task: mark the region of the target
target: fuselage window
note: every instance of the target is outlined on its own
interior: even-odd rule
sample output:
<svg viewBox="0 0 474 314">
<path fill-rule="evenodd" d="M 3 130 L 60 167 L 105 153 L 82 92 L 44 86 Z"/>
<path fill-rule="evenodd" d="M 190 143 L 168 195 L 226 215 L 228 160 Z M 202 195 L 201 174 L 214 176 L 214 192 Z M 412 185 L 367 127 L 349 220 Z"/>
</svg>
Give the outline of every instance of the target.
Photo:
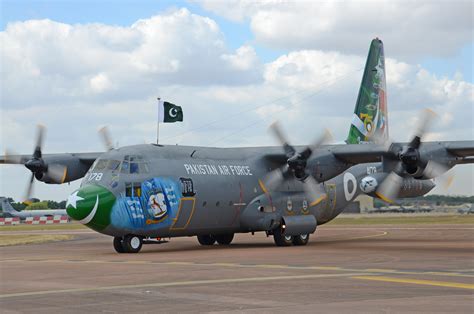
<svg viewBox="0 0 474 314">
<path fill-rule="evenodd" d="M 132 184 L 130 183 L 126 183 L 125 189 L 125 193 L 126 197 L 132 197 Z"/>
<path fill-rule="evenodd" d="M 126 183 L 125 188 L 125 196 L 128 197 L 141 197 L 141 183 L 137 182 L 133 182 L 135 183 Z"/>
<path fill-rule="evenodd" d="M 136 197 L 140 197 L 141 195 L 141 184 L 139 183 L 133 183 L 133 196 Z"/>
</svg>

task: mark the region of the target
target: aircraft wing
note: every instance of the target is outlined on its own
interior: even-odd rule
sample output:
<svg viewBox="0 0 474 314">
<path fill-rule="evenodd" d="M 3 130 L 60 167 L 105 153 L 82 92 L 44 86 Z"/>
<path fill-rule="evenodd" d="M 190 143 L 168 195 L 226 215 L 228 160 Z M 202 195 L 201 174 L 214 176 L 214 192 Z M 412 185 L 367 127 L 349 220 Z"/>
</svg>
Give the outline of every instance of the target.
<svg viewBox="0 0 474 314">
<path fill-rule="evenodd" d="M 447 151 L 456 156 L 463 157 L 474 157 L 474 141 L 447 141 L 445 145 Z"/>
<path fill-rule="evenodd" d="M 0 164 L 17 164 L 24 165 L 33 172 L 36 179 L 48 183 L 60 184 L 73 181 L 82 178 L 87 172 L 94 162 L 102 153 L 98 152 L 93 153 L 71 153 L 49 154 L 40 155 L 36 160 L 32 155 L 6 155 L 0 156 Z M 30 163 L 34 163 L 33 167 Z"/>
<path fill-rule="evenodd" d="M 41 156 L 45 161 L 52 160 L 56 163 L 61 163 L 61 161 L 67 162 L 73 158 L 74 158 L 85 164 L 91 166 L 96 159 L 103 153 L 101 152 L 94 152 L 90 153 L 71 153 L 49 154 L 45 154 Z M 32 158 L 31 154 L 6 154 L 0 157 L 0 164 L 23 164 Z"/>
<path fill-rule="evenodd" d="M 348 163 L 355 164 L 363 163 L 378 162 L 382 160 L 382 157 L 385 157 L 397 159 L 397 151 L 401 150 L 406 143 L 392 143 L 391 149 L 375 144 L 359 144 L 335 146 L 330 148 L 329 151 L 338 159 Z M 444 141 L 442 142 L 427 142 L 423 143 L 423 151 L 420 153 L 422 158 L 429 160 L 430 159 L 437 160 L 436 156 L 442 156 L 441 151 L 445 150 L 448 158 L 452 164 L 474 163 L 474 141 Z M 433 153 L 435 157 L 430 157 Z"/>
<path fill-rule="evenodd" d="M 387 148 L 380 145 L 374 144 L 348 144 L 346 145 L 341 145 L 332 147 L 329 151 L 338 159 L 347 163 L 354 164 L 367 163 L 376 162 L 380 162 L 383 156 L 392 156 L 391 152 L 387 150 Z"/>
</svg>

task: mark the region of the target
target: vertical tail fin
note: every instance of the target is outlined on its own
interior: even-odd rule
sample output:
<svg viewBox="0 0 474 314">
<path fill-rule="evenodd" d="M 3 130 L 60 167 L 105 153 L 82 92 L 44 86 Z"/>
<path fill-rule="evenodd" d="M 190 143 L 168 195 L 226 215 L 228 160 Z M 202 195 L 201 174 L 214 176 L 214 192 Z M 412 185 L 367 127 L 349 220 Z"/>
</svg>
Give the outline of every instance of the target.
<svg viewBox="0 0 474 314">
<path fill-rule="evenodd" d="M 386 88 L 385 63 L 383 45 L 382 41 L 376 38 L 371 43 L 359 92 L 349 133 L 346 143 L 351 144 L 355 144 L 379 141 L 385 141 L 388 137 L 388 124 L 387 103 Z"/>
<path fill-rule="evenodd" d="M 17 212 L 11 205 L 8 201 L 8 199 L 4 197 L 0 197 L 0 202 L 3 212 L 6 213 L 12 214 L 13 213 L 17 213 Z"/>
</svg>

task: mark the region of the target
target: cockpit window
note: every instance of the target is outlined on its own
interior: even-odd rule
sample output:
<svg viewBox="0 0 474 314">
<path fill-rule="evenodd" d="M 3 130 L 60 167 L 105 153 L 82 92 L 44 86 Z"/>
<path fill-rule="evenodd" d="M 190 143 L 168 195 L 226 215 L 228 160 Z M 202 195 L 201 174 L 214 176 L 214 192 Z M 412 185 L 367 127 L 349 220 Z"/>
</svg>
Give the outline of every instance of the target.
<svg viewBox="0 0 474 314">
<path fill-rule="evenodd" d="M 131 164 L 130 162 L 130 173 L 139 173 L 138 163 L 136 163 L 132 162 Z"/>
<path fill-rule="evenodd" d="M 122 164 L 121 171 L 123 173 L 129 173 L 129 163 L 128 161 L 124 161 Z"/>
<path fill-rule="evenodd" d="M 105 169 L 107 164 L 107 160 L 99 160 L 95 166 L 94 165 L 94 170 L 101 170 Z"/>
<path fill-rule="evenodd" d="M 115 170 L 119 169 L 120 163 L 120 161 L 116 160 L 111 160 L 108 162 L 107 169 L 111 170 Z"/>
<path fill-rule="evenodd" d="M 145 162 L 143 157 L 139 155 L 125 155 L 124 157 L 124 161 L 122 162 L 121 173 L 128 173 L 133 174 L 144 173 L 148 173 L 149 171 L 148 164 Z"/>
</svg>

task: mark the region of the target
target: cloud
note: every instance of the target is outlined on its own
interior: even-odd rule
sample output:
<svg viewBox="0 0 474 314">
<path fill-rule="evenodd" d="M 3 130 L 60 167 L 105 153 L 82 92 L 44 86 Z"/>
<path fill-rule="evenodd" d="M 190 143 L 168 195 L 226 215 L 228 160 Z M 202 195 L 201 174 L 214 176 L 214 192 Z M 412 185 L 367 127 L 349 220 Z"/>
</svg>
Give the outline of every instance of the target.
<svg viewBox="0 0 474 314">
<path fill-rule="evenodd" d="M 156 91 L 160 86 L 174 84 L 198 86 L 213 84 L 237 85 L 255 83 L 261 70 L 258 59 L 252 47 L 246 46 L 239 48 L 234 52 L 225 47 L 224 37 L 216 23 L 211 19 L 193 14 L 186 9 L 181 9 L 137 21 L 129 27 L 112 26 L 101 24 L 81 24 L 71 25 L 48 20 L 37 20 L 9 23 L 5 31 L 0 34 L 2 66 L 2 88 L 7 91 L 2 96 L 2 103 L 4 107 L 28 106 L 32 97 L 37 105 L 50 104 L 57 104 L 58 99 L 70 101 L 85 99 L 92 102 L 97 102 L 112 98 L 119 99 L 139 98 L 151 91 Z"/>
<path fill-rule="evenodd" d="M 203 8 L 234 21 L 249 22 L 257 42 L 274 48 L 290 50 L 312 49 L 321 50 L 335 50 L 346 53 L 354 53 L 362 55 L 367 52 L 367 41 L 377 36 L 388 43 L 392 57 L 407 59 L 428 55 L 446 57 L 458 52 L 459 48 L 472 41 L 473 25 L 473 1 L 458 0 L 454 1 L 412 1 L 408 0 L 398 1 L 383 0 L 349 1 L 312 1 L 284 2 L 278 0 L 268 1 L 230 1 L 204 0 L 200 2 Z"/>
</svg>

